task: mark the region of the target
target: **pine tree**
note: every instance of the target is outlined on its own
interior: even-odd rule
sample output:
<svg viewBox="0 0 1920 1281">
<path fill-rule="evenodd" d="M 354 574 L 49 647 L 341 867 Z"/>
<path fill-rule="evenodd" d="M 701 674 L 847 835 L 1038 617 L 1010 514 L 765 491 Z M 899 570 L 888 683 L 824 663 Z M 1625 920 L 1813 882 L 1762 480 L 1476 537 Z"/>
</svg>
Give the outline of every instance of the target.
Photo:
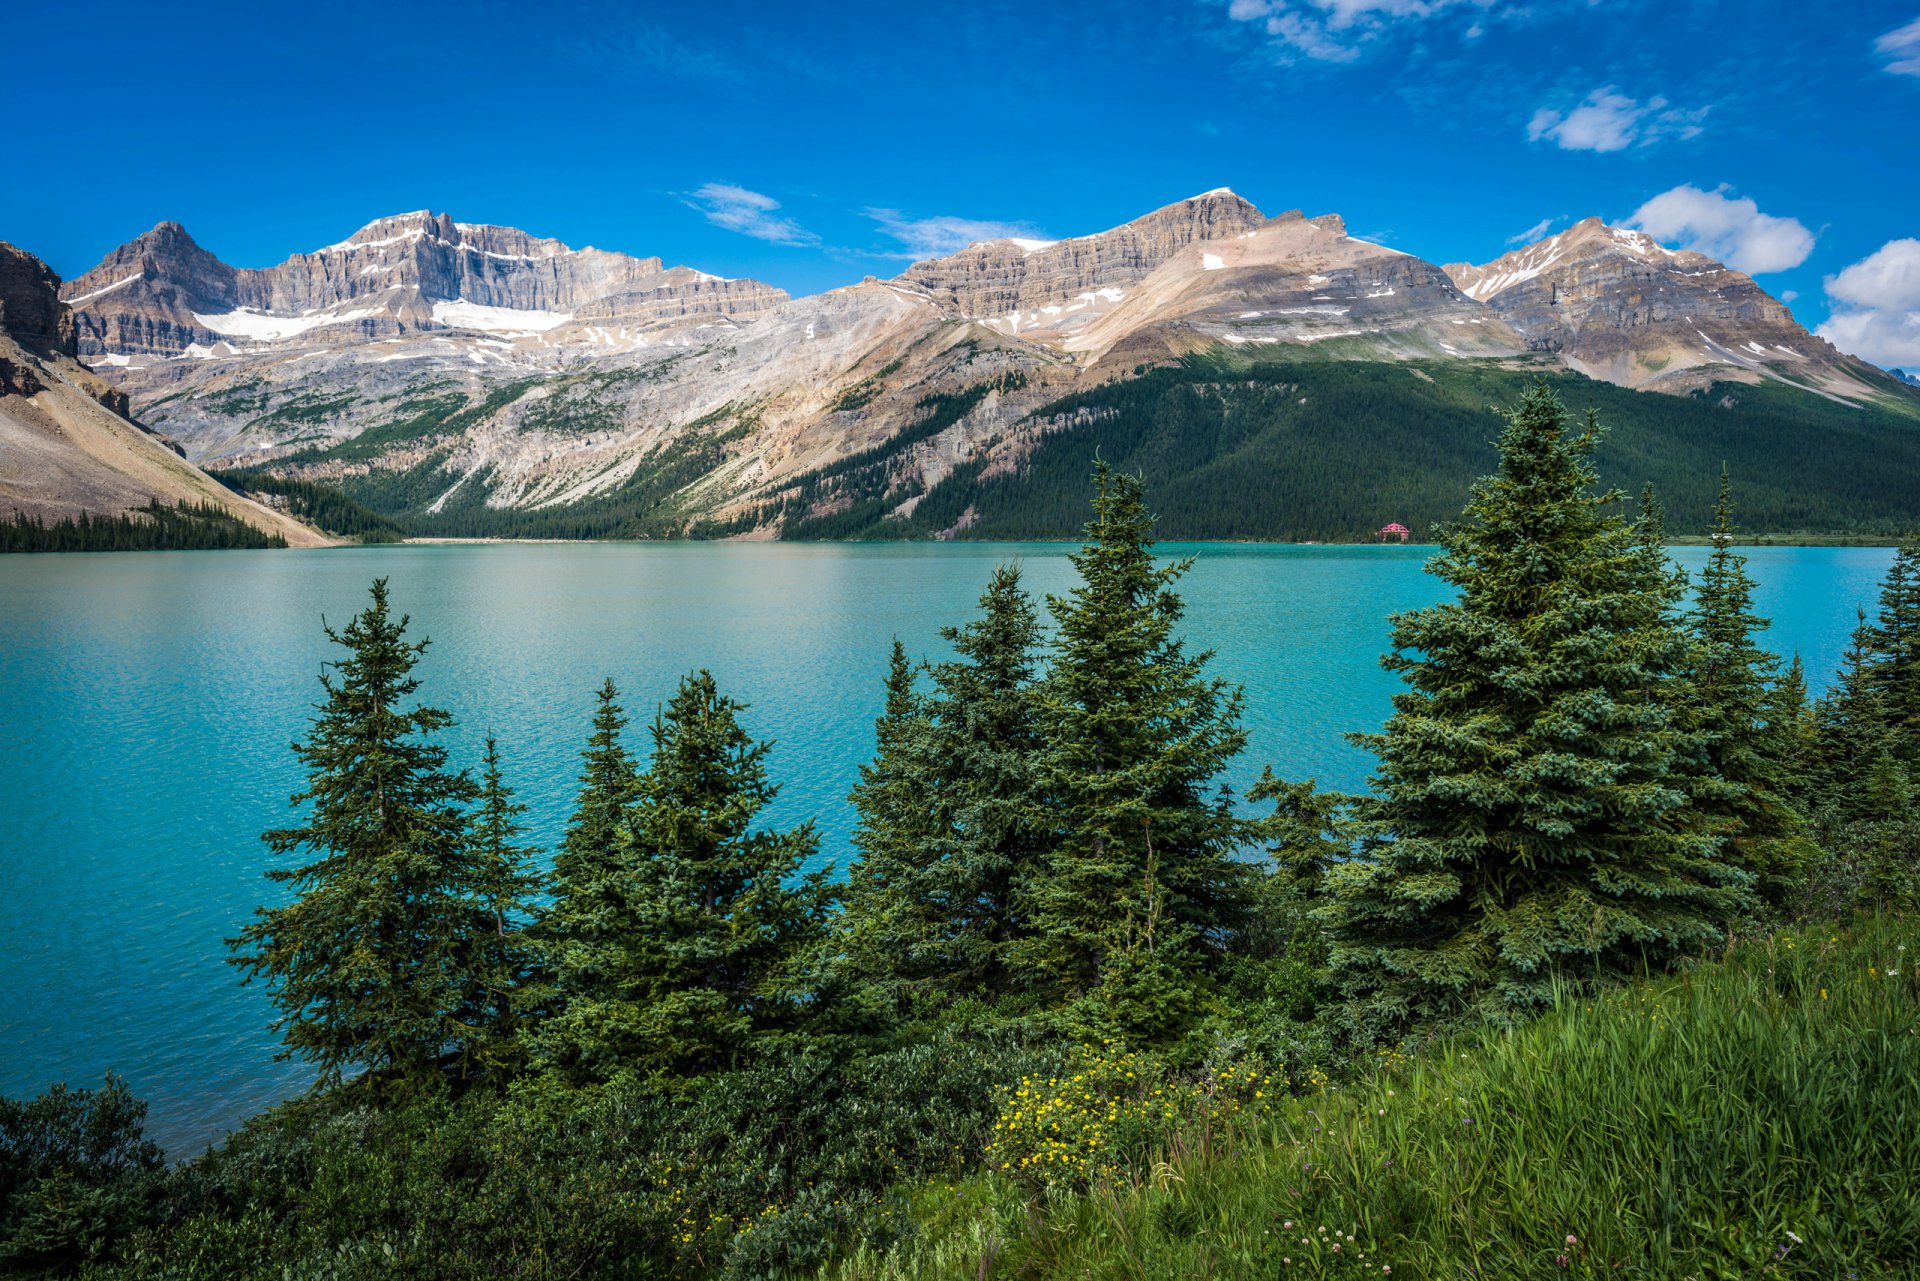
<svg viewBox="0 0 1920 1281">
<path fill-rule="evenodd" d="M 1898 550 L 1881 589 L 1881 608 L 1873 630 L 1875 657 L 1872 679 L 1877 688 L 1892 737 L 1892 751 L 1911 770 L 1920 769 L 1920 541 L 1909 541 Z"/>
<path fill-rule="evenodd" d="M 1244 744 L 1240 692 L 1204 675 L 1210 653 L 1188 654 L 1174 633 L 1184 606 L 1172 586 L 1192 562 L 1156 566 L 1151 552 L 1153 520 L 1143 501 L 1140 480 L 1096 465 L 1096 496 L 1086 544 L 1071 558 L 1083 581 L 1067 598 L 1048 598 L 1057 625 L 1056 656 L 1039 690 L 1042 755 L 1039 775 L 1057 831 L 1024 896 L 1030 927 L 1014 948 L 1016 963 L 1074 1008 L 1071 1019 L 1133 1039 L 1168 1036 L 1192 1018 L 1204 975 L 1220 959 L 1216 938 L 1236 931 L 1245 911 L 1247 866 L 1231 857 L 1249 831 L 1233 814 L 1225 789 L 1208 790 Z"/>
<path fill-rule="evenodd" d="M 536 980 L 541 968 L 529 928 L 533 925 L 532 901 L 541 888 L 541 879 L 530 864 L 538 849 L 518 843 L 527 831 L 520 818 L 526 811 L 504 779 L 496 739 L 490 733 L 485 741 L 478 805 L 471 818 L 475 885 L 491 926 L 476 938 L 475 989 L 471 996 L 475 1067 L 497 1080 L 513 1076 L 524 1063 L 526 1049 L 523 1033 L 544 992 Z"/>
<path fill-rule="evenodd" d="M 1690 790 L 1693 807 L 1723 841 L 1722 857 L 1752 875 L 1761 898 L 1774 909 L 1785 908 L 1798 890 L 1802 875 L 1817 855 L 1792 797 L 1801 763 L 1796 698 L 1804 699 L 1804 687 L 1781 696 L 1778 656 L 1758 646 L 1754 635 L 1769 625 L 1752 612 L 1753 582 L 1733 544 L 1731 484 L 1723 467 L 1712 547 L 1690 618 L 1693 648 L 1685 696 L 1686 722 L 1701 734 L 1705 765 Z"/>
<path fill-rule="evenodd" d="M 853 840 L 861 853 L 850 876 L 845 945 L 848 967 L 884 1009 L 945 1003 L 959 997 L 997 998 L 1009 991 L 1008 950 L 1017 933 L 1017 890 L 1048 844 L 1049 828 L 1036 778 L 1039 740 L 1034 682 L 1040 625 L 1015 567 L 999 566 L 981 599 L 981 616 L 963 627 L 942 629 L 958 657 L 930 668 L 932 695 L 916 696 L 903 650 L 896 641 L 888 685 L 887 711 L 877 726 L 877 754 L 851 795 L 861 819 Z"/>
<path fill-rule="evenodd" d="M 254 921 L 229 943 L 248 980 L 263 978 L 272 990 L 287 1051 L 317 1064 L 322 1084 L 332 1084 L 357 1067 L 378 1092 L 410 1089 L 440 1077 L 443 1063 L 467 1065 L 477 1033 L 468 1020 L 471 996 L 483 979 L 473 971 L 477 940 L 491 930 L 486 879 L 476 865 L 464 807 L 477 793 L 470 777 L 446 769 L 447 753 L 429 738 L 453 724 L 445 710 L 405 704 L 420 686 L 412 671 L 429 644 L 404 641 L 409 618 L 390 615 L 386 579 L 372 585 L 370 606 L 339 633 L 327 627 L 327 638 L 348 652 L 320 677 L 325 692 L 309 737 L 292 748 L 308 772 L 307 784 L 291 803 L 311 806 L 305 825 L 266 832 L 264 839 L 274 854 L 307 860 L 267 872 L 270 880 L 295 891 L 291 903 L 258 910 Z"/>
<path fill-rule="evenodd" d="M 593 974 L 593 984 L 571 988 L 551 1034 L 566 1070 L 580 1080 L 606 1080 L 623 1071 L 669 1080 L 729 1066 L 760 1039 L 790 1031 L 804 1019 L 808 960 L 816 953 L 833 895 L 821 871 L 798 875 L 819 849 L 811 824 L 783 833 L 754 828 L 755 821 L 778 792 L 763 766 L 770 744 L 749 739 L 737 721 L 743 705 L 720 694 L 710 673 L 686 677 L 651 729 L 655 749 L 620 841 L 618 923 L 590 945 L 569 944 L 578 970 Z"/>
<path fill-rule="evenodd" d="M 1583 979 L 1626 973 L 1708 944 L 1745 899 L 1745 878 L 1718 859 L 1718 840 L 1702 831 L 1673 772 L 1682 741 L 1663 687 L 1684 670 L 1688 645 L 1671 620 L 1675 580 L 1646 550 L 1657 539 L 1614 513 L 1618 493 L 1595 493 L 1591 455 L 1601 431 L 1592 414 L 1578 431 L 1547 383 L 1531 385 L 1500 439 L 1500 469 L 1476 486 L 1462 522 L 1439 530 L 1443 550 L 1428 569 L 1458 591 L 1454 601 L 1394 616 L 1387 666 L 1407 683 L 1383 732 L 1354 737 L 1380 757 L 1371 792 L 1359 805 L 1365 855 L 1331 870 L 1322 918 L 1335 937 L 1331 963 L 1342 984 L 1380 1021 L 1480 1010 L 1499 1015 L 1545 1003 L 1556 978 Z"/>
<path fill-rule="evenodd" d="M 637 785 L 637 769 L 620 736 L 629 723 L 619 702 L 619 690 L 609 677 L 596 694 L 597 703 L 587 746 L 581 753 L 583 764 L 575 810 L 555 860 L 556 893 L 563 899 L 603 880 L 617 866 L 617 847 Z"/>
</svg>

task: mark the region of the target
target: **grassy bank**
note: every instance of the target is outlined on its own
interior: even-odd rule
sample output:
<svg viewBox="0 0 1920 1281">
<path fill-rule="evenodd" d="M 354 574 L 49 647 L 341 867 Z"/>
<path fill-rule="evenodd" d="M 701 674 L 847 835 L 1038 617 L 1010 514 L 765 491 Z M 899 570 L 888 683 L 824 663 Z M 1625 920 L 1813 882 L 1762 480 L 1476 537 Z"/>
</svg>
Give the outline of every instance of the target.
<svg viewBox="0 0 1920 1281">
<path fill-rule="evenodd" d="M 889 1253 L 863 1252 L 823 1274 L 849 1281 L 899 1277 L 1270 1278 L 1277 1276 L 1510 1277 L 1552 1276 L 1893 1278 L 1915 1276 L 1920 1257 L 1920 983 L 1906 962 L 1920 951 L 1920 930 L 1911 921 L 1862 919 L 1856 926 L 1738 941 L 1724 959 L 1677 978 L 1631 986 L 1592 1002 L 1565 1002 L 1547 1017 L 1509 1032 L 1432 1043 L 1388 1060 L 1364 1082 L 1288 1100 L 1260 1117 L 1176 1129 L 1151 1161 L 1078 1189 L 986 1175 L 919 1195 L 920 1232 Z"/>
</svg>

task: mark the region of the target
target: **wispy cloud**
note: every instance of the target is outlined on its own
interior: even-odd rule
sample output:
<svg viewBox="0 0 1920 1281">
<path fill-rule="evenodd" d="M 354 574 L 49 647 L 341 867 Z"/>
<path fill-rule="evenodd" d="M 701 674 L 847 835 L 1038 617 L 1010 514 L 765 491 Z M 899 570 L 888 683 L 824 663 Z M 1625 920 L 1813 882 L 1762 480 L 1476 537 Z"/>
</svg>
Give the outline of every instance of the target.
<svg viewBox="0 0 1920 1281">
<path fill-rule="evenodd" d="M 1754 274 L 1787 270 L 1803 263 L 1814 248 L 1815 235 L 1796 219 L 1762 213 L 1753 199 L 1733 196 L 1729 185 L 1724 184 L 1709 192 L 1690 185 L 1681 185 L 1648 200 L 1624 223 L 1663 241 L 1710 256 L 1739 271 Z"/>
<path fill-rule="evenodd" d="M 1890 59 L 1884 69 L 1893 74 L 1920 76 L 1920 18 L 1879 37 L 1875 42 L 1875 50 Z"/>
<path fill-rule="evenodd" d="M 1675 107 L 1664 97 L 1656 96 L 1643 102 L 1620 93 L 1614 85 L 1594 89 L 1582 102 L 1566 110 L 1543 106 L 1536 111 L 1526 130 L 1530 141 L 1549 140 L 1566 151 L 1618 152 L 1634 145 L 1646 146 L 1669 139 L 1689 139 L 1699 136 L 1710 108 L 1684 109 Z"/>
<path fill-rule="evenodd" d="M 1339 64 L 1357 60 L 1368 44 L 1381 40 L 1397 27 L 1417 25 L 1451 11 L 1476 14 L 1462 35 L 1472 41 L 1485 33 L 1485 18 L 1511 6 L 1502 6 L 1501 0 L 1230 0 L 1227 13 L 1233 21 L 1251 24 L 1266 35 L 1283 62 L 1301 59 Z"/>
<path fill-rule="evenodd" d="M 708 183 L 681 198 L 684 203 L 702 213 L 709 222 L 731 231 L 774 244 L 809 247 L 821 244 L 820 237 L 779 212 L 781 204 L 770 196 L 731 184 Z"/>
<path fill-rule="evenodd" d="M 882 252 L 884 256 L 920 259 L 948 255 L 980 241 L 1011 237 L 1045 239 L 1043 234 L 1028 224 L 947 216 L 911 218 L 896 209 L 868 208 L 865 212 L 885 234 L 897 242 L 898 248 Z"/>
<path fill-rule="evenodd" d="M 1542 219 L 1542 220 L 1523 231 L 1507 238 L 1505 243 L 1510 246 L 1516 246 L 1532 244 L 1546 236 L 1557 222 L 1562 220 L 1562 215 Z"/>
<path fill-rule="evenodd" d="M 1815 333 L 1841 349 L 1883 367 L 1920 367 L 1920 239 L 1907 238 L 1888 242 L 1872 254 L 1825 279 L 1825 290 L 1835 309 Z"/>
</svg>

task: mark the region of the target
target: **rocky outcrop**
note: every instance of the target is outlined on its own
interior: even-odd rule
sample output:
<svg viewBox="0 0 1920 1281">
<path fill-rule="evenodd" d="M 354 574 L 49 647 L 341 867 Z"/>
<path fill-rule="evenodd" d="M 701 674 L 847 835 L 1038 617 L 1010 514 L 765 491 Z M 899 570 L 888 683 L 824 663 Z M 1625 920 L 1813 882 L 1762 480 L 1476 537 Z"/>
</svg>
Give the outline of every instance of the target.
<svg viewBox="0 0 1920 1281">
<path fill-rule="evenodd" d="M 75 350 L 75 334 L 70 313 L 58 298 L 60 279 L 42 260 L 8 243 L 0 240 L 0 331 L 11 335 L 17 343 L 35 353 L 72 355 Z"/>
<path fill-rule="evenodd" d="M 1465 295 L 1485 302 L 1524 337 L 1530 350 L 1553 353 L 1588 375 L 1627 386 L 1684 392 L 1717 380 L 1778 379 L 1843 397 L 1873 396 L 1886 381 L 1883 375 L 1804 330 L 1785 306 L 1747 277 L 1700 253 L 1667 249 L 1645 233 L 1589 218 L 1558 234 L 1481 265 L 1449 264 L 1446 269 Z"/>
<path fill-rule="evenodd" d="M 176 447 L 125 417 L 126 397 L 77 363 L 71 355 L 73 333 L 67 309 L 57 298 L 58 278 L 37 259 L 0 242 L 0 520 L 17 512 L 51 521 L 83 514 L 120 514 L 157 502 L 212 504 L 298 547 L 329 542 L 308 527 L 232 493 L 184 459 Z"/>
<path fill-rule="evenodd" d="M 1256 230 L 1267 221 L 1258 209 L 1225 187 L 1170 205 L 1105 232 L 1052 242 L 1020 239 L 998 239 L 975 244 L 957 254 L 914 264 L 894 280 L 897 285 L 924 293 L 942 313 L 954 318 L 1010 319 L 1014 328 L 1037 321 L 1047 306 L 1069 303 L 1084 294 L 1123 289 L 1141 280 L 1181 250 L 1197 242 L 1229 239 Z"/>
</svg>

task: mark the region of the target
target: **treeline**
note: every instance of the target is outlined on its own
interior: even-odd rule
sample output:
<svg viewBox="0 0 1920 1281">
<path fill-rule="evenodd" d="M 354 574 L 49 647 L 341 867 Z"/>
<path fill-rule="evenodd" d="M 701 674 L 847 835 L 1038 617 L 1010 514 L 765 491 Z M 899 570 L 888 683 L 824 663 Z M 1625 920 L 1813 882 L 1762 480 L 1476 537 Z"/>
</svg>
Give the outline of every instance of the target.
<svg viewBox="0 0 1920 1281">
<path fill-rule="evenodd" d="M 1759 921 L 1920 905 L 1920 544 L 1904 547 L 1832 693 L 1809 704 L 1803 674 L 1763 648 L 1723 476 L 1709 564 L 1692 584 L 1663 555 L 1663 513 L 1650 492 L 1632 516 L 1596 484 L 1597 424 L 1574 422 L 1545 382 L 1508 417 L 1496 473 L 1480 482 L 1430 568 L 1455 591 L 1449 602 L 1395 616 L 1388 664 L 1405 682 L 1386 725 L 1359 738 L 1379 760 L 1367 793 L 1339 796 L 1269 768 L 1241 810 L 1221 780 L 1246 743 L 1240 695 L 1179 639 L 1181 563 L 1158 563 L 1140 480 L 1102 465 L 1071 592 L 1035 602 L 1011 565 L 993 572 L 974 618 L 944 632 L 952 657 L 919 664 L 895 641 L 871 759 L 851 789 L 859 823 L 843 881 L 818 871 L 813 827 L 769 828 L 770 749 L 708 672 L 686 675 L 635 745 L 617 687 L 602 685 L 584 748 L 573 816 L 547 873 L 527 842 L 501 748 L 489 737 L 475 777 L 435 742 L 451 718 L 415 700 L 422 653 L 377 580 L 368 609 L 329 638 L 339 647 L 310 734 L 294 748 L 308 774 L 294 825 L 265 834 L 285 896 L 231 940 L 237 965 L 271 992 L 288 1051 L 316 1065 L 320 1084 L 199 1159 L 162 1174 L 121 1087 L 57 1095 L 9 1114 L 15 1163 L 0 1167 L 0 1220 L 13 1261 L 124 1276 L 784 1275 L 899 1241 L 939 1180 L 981 1168 L 1023 1187 L 1143 1178 L 1166 1126 L 1318 1087 L 1375 1057 L 1456 1029 L 1527 1021 L 1555 1001 L 1691 962 Z M 101 1114 L 111 1141 L 79 1142 Z"/>
<path fill-rule="evenodd" d="M 289 513 L 333 535 L 355 538 L 362 543 L 382 543 L 403 541 L 405 534 L 396 523 L 354 501 L 336 487 L 305 480 L 277 476 L 257 469 L 240 470 L 208 470 L 208 475 L 236 493 L 244 495 L 261 494 L 282 499 Z"/>
<path fill-rule="evenodd" d="M 97 515 L 85 512 L 49 523 L 16 510 L 0 527 L 0 552 L 36 552 L 285 548 L 283 537 L 261 531 L 216 505 L 181 502 L 169 507 L 156 501 L 122 515 Z"/>
</svg>

